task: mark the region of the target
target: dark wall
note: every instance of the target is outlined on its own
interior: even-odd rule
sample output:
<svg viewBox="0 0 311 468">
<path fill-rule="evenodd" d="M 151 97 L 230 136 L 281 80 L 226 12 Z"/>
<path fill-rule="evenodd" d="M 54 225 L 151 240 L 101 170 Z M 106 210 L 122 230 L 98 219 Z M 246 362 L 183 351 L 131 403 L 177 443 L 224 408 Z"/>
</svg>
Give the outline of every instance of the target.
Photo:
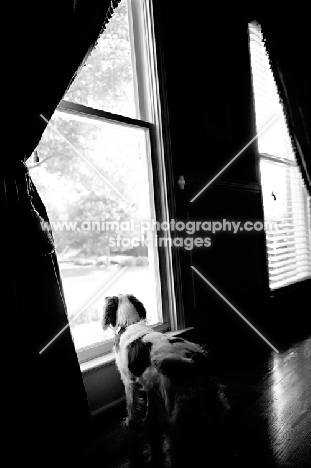
<svg viewBox="0 0 311 468">
<path fill-rule="evenodd" d="M 169 9 L 166 2 L 160 1 L 157 7 L 161 20 L 161 33 L 167 89 L 167 105 L 169 118 L 176 203 L 176 219 L 181 220 L 214 221 L 223 219 L 237 221 L 263 221 L 256 141 L 248 147 L 234 163 L 194 201 L 190 201 L 255 135 L 254 115 L 248 42 L 247 23 L 253 19 L 252 12 L 243 12 L 211 9 L 205 5 L 194 6 L 192 11 L 189 2 L 179 2 L 180 7 Z M 300 318 L 293 313 L 293 306 L 303 309 L 303 301 L 308 295 L 309 282 L 296 288 L 291 288 L 275 297 L 270 297 L 266 264 L 265 238 L 263 232 L 239 232 L 235 235 L 229 232 L 207 233 L 196 233 L 193 237 L 211 237 L 211 247 L 198 247 L 188 251 L 179 247 L 181 270 L 181 286 L 187 326 L 194 325 L 201 334 L 202 339 L 217 346 L 224 341 L 228 343 L 244 338 L 259 339 L 254 333 L 206 283 L 190 268 L 194 265 L 237 309 L 274 343 L 281 343 L 284 335 L 282 328 L 299 322 L 297 329 L 305 328 Z M 176 182 L 181 174 L 185 179 L 185 188 L 181 191 Z M 307 317 L 306 313 L 302 313 L 304 321 Z"/>
<path fill-rule="evenodd" d="M 188 14 L 181 8 L 169 10 L 166 4 L 162 12 L 162 25 L 171 130 L 174 158 L 174 168 L 177 172 L 186 173 L 197 172 L 208 175 L 215 173 L 222 168 L 224 162 L 228 160 L 247 143 L 254 134 L 254 127 L 251 116 L 251 95 L 247 27 L 247 20 L 243 20 L 237 15 L 237 22 L 228 14 L 209 13 L 207 7 L 201 6 Z M 238 161 L 227 175 L 248 180 L 256 180 L 255 169 L 248 156 L 255 152 L 250 149 L 243 154 L 243 163 Z M 189 2 L 179 2 L 180 6 Z"/>
</svg>

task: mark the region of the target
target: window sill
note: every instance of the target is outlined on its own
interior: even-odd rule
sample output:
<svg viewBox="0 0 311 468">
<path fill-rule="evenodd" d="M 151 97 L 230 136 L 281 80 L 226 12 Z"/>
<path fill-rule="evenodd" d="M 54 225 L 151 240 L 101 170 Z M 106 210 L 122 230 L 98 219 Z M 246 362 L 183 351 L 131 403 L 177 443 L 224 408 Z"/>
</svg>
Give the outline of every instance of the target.
<svg viewBox="0 0 311 468">
<path fill-rule="evenodd" d="M 86 373 L 98 368 L 107 366 L 112 364 L 115 360 L 115 354 L 113 351 L 98 357 L 91 359 L 91 360 L 80 363 L 80 368 L 82 373 Z M 174 336 L 179 335 L 193 329 L 193 327 L 189 327 L 187 328 L 175 331 L 166 332 L 165 334 L 169 336 Z"/>
</svg>

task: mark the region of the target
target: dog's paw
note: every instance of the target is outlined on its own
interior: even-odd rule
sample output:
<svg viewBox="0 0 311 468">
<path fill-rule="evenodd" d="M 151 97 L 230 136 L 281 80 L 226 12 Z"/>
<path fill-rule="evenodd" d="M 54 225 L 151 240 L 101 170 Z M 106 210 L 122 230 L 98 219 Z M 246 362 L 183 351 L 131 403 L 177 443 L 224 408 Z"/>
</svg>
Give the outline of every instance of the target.
<svg viewBox="0 0 311 468">
<path fill-rule="evenodd" d="M 123 419 L 122 425 L 127 428 L 130 427 L 130 419 L 127 417 Z"/>
</svg>

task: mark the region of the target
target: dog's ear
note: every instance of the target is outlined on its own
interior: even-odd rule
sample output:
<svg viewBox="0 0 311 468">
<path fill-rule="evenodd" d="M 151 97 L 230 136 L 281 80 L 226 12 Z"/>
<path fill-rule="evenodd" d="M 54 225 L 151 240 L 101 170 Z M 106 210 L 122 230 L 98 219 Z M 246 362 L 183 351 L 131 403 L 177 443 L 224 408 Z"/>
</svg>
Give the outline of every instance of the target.
<svg viewBox="0 0 311 468">
<path fill-rule="evenodd" d="M 118 297 L 116 296 L 112 296 L 110 297 L 106 297 L 103 309 L 103 313 L 102 326 L 103 330 L 105 330 L 110 326 L 115 327 L 116 325 L 117 317 L 117 313 L 119 302 Z"/>
<path fill-rule="evenodd" d="M 135 308 L 141 320 L 142 319 L 146 319 L 146 310 L 143 304 L 133 295 L 127 295 L 128 299 L 132 304 Z"/>
</svg>

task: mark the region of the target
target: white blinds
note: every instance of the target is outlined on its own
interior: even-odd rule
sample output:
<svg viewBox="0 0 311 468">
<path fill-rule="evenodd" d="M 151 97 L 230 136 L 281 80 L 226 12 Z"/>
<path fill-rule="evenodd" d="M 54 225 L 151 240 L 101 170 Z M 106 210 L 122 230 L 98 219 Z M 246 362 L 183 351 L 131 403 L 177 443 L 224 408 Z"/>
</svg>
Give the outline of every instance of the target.
<svg viewBox="0 0 311 468">
<path fill-rule="evenodd" d="M 278 113 L 278 118 L 258 137 L 258 146 L 261 157 L 260 165 L 264 213 L 266 229 L 266 239 L 270 289 L 277 289 L 307 278 L 311 278 L 311 228 L 310 201 L 298 168 L 296 164 L 282 108 L 278 98 L 277 90 L 263 42 L 260 25 L 253 21 L 249 26 L 249 38 L 257 131 L 259 131 Z"/>
</svg>

